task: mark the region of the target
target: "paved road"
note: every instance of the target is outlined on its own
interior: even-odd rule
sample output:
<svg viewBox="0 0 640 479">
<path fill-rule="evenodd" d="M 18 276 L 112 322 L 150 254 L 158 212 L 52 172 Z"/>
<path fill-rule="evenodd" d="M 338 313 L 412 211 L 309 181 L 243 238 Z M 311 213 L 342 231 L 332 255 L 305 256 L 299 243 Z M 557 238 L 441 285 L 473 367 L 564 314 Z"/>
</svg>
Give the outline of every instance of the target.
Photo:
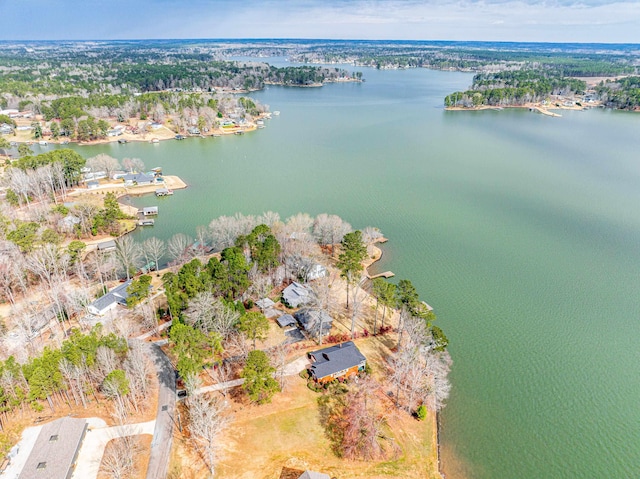
<svg viewBox="0 0 640 479">
<path fill-rule="evenodd" d="M 143 343 L 145 351 L 153 362 L 156 369 L 159 383 L 158 408 L 152 442 L 149 464 L 146 479 L 165 479 L 167 475 L 173 436 L 173 428 L 175 419 L 175 404 L 176 400 L 174 368 L 168 358 L 156 344 L 150 343 Z"/>
</svg>

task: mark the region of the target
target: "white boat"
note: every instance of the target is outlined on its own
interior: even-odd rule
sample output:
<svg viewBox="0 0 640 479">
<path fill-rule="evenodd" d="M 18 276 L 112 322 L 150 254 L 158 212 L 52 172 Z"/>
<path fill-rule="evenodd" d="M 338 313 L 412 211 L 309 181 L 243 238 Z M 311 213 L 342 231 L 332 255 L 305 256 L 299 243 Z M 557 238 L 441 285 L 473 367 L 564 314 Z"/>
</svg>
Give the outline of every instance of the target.
<svg viewBox="0 0 640 479">
<path fill-rule="evenodd" d="M 37 143 L 41 146 L 47 146 L 48 144 L 48 142 L 44 140 L 42 140 Z"/>
<path fill-rule="evenodd" d="M 273 115 L 278 116 L 280 115 L 280 111 L 275 111 L 274 110 Z"/>
<path fill-rule="evenodd" d="M 157 144 L 158 142 L 159 144 L 159 139 L 155 138 L 154 137 L 151 141 L 151 143 Z"/>
</svg>

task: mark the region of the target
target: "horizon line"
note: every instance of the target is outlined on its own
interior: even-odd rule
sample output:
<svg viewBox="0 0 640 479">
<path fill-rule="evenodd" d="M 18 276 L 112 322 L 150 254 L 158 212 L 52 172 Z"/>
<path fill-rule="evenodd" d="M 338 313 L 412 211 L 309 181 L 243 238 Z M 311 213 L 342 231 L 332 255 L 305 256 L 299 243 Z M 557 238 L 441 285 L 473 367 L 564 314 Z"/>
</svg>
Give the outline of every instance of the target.
<svg viewBox="0 0 640 479">
<path fill-rule="evenodd" d="M 436 40 L 432 39 L 428 40 L 424 39 L 365 39 L 324 38 L 262 37 L 223 37 L 219 38 L 209 37 L 179 38 L 168 38 L 153 37 L 149 38 L 127 38 L 93 39 L 88 38 L 82 39 L 0 39 L 0 43 L 12 42 L 19 43 L 34 42 L 32 43 L 45 42 L 134 42 L 157 41 L 238 41 L 242 40 L 249 41 L 266 41 L 271 40 L 300 42 L 301 41 L 352 42 L 390 42 L 397 43 L 401 42 L 422 43 L 468 43 L 513 44 L 548 45 L 597 45 L 640 46 L 640 43 L 624 42 L 603 42 L 531 41 L 505 40 Z"/>
</svg>

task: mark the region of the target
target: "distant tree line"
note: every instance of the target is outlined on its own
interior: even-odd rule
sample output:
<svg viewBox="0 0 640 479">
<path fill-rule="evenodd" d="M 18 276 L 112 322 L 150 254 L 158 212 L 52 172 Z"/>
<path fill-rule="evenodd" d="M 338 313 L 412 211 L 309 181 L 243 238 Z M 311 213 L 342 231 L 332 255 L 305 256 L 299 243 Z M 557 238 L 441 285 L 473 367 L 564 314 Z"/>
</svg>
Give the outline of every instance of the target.
<svg viewBox="0 0 640 479">
<path fill-rule="evenodd" d="M 582 80 L 564 77 L 554 73 L 529 70 L 518 70 L 493 73 L 483 73 L 475 75 L 470 90 L 463 92 L 456 92 L 446 96 L 444 102 L 446 107 L 461 106 L 467 107 L 484 105 L 499 106 L 509 106 L 541 101 L 551 95 L 583 94 L 586 89 L 586 83 Z"/>
</svg>

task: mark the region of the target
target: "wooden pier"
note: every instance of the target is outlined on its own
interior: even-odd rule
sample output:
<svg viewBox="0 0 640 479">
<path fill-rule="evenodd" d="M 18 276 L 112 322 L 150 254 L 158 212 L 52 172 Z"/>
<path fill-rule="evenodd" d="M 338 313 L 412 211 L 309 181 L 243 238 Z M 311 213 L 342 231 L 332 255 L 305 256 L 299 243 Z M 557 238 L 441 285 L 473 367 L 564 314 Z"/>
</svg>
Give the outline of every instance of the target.
<svg viewBox="0 0 640 479">
<path fill-rule="evenodd" d="M 395 276 L 395 274 L 394 273 L 390 271 L 388 271 L 374 275 L 370 275 L 369 278 L 371 279 L 380 278 L 378 277 L 386 278 L 388 278 L 387 279 Z"/>
</svg>

